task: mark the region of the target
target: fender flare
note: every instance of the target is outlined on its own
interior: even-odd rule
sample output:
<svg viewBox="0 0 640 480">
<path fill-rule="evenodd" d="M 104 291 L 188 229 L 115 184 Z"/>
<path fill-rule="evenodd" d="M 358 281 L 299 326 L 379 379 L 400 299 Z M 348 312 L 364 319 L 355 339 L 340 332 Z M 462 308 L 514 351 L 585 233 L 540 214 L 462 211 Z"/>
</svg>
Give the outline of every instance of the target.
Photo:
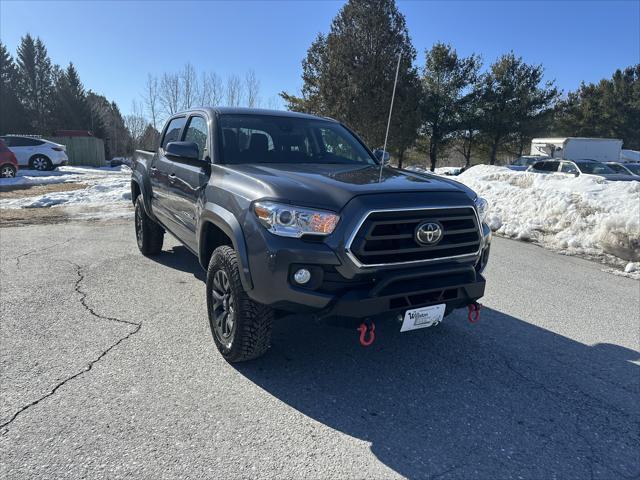
<svg viewBox="0 0 640 480">
<path fill-rule="evenodd" d="M 204 264 L 205 248 L 204 235 L 206 231 L 205 226 L 210 223 L 221 229 L 231 240 L 234 248 L 237 254 L 240 265 L 239 273 L 243 287 L 247 292 L 253 289 L 253 284 L 250 273 L 248 255 L 246 244 L 241 226 L 236 218 L 232 213 L 220 206 L 208 201 L 204 206 L 198 226 L 197 236 L 198 240 L 198 256 L 201 266 L 206 270 L 209 266 Z"/>
<path fill-rule="evenodd" d="M 134 170 L 132 173 L 131 182 L 131 196 L 132 202 L 136 203 L 133 194 L 133 184 L 135 183 L 139 189 L 143 200 L 143 203 L 146 214 L 154 220 L 158 221 L 157 220 L 151 209 L 151 199 L 142 176 L 140 173 Z"/>
</svg>

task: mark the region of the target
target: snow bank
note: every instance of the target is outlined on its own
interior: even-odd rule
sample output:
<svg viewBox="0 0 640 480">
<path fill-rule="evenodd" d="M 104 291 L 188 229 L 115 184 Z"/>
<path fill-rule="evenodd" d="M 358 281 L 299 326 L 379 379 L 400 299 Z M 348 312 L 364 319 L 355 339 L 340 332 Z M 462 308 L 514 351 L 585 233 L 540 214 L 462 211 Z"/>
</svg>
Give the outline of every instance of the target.
<svg viewBox="0 0 640 480">
<path fill-rule="evenodd" d="M 40 185 L 71 182 L 87 184 L 86 189 L 47 193 L 42 195 L 5 199 L 0 201 L 0 208 L 37 208 L 63 206 L 68 207 L 90 207 L 91 217 L 114 217 L 131 215 L 130 200 L 130 187 L 131 171 L 127 166 L 95 168 L 66 166 L 50 172 L 42 172 L 26 170 L 19 171 L 19 176 L 13 179 L 2 179 L 1 185 Z M 24 195 L 28 195 L 27 189 Z"/>
<path fill-rule="evenodd" d="M 453 179 L 464 183 L 490 202 L 490 208 L 487 222 L 492 229 L 503 236 L 536 242 L 549 248 L 571 254 L 610 255 L 625 261 L 622 266 L 628 263 L 628 273 L 639 270 L 634 262 L 640 261 L 640 182 L 615 182 L 582 176 L 570 177 L 559 174 L 540 174 L 516 171 L 501 167 L 479 165 L 471 168 Z"/>
</svg>

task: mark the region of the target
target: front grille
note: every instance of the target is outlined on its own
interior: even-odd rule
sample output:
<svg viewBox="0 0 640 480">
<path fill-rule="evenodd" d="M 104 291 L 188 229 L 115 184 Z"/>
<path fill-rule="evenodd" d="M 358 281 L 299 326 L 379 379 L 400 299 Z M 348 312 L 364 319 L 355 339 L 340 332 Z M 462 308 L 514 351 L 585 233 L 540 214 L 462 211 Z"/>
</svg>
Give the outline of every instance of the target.
<svg viewBox="0 0 640 480">
<path fill-rule="evenodd" d="M 350 251 L 362 265 L 374 265 L 435 260 L 475 254 L 479 251 L 481 239 L 475 211 L 472 207 L 455 207 L 451 208 L 401 211 L 379 211 L 370 213 L 364 221 L 348 247 Z M 442 226 L 443 236 L 436 245 L 428 246 L 419 244 L 415 238 L 415 230 L 422 222 L 437 222 Z"/>
</svg>

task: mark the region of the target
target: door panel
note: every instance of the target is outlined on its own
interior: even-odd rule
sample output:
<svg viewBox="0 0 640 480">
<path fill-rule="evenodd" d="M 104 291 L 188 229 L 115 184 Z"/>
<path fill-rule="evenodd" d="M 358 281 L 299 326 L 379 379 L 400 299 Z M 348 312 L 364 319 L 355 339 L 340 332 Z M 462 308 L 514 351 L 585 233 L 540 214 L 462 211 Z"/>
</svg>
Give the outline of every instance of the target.
<svg viewBox="0 0 640 480">
<path fill-rule="evenodd" d="M 169 212 L 170 206 L 169 177 L 173 172 L 173 163 L 165 157 L 163 152 L 161 151 L 154 157 L 154 161 L 149 170 L 149 176 L 153 194 L 151 199 L 152 209 L 155 215 L 159 217 L 162 222 L 166 224 L 168 220 L 171 221 L 171 216 Z M 167 225 L 169 229 L 172 226 Z"/>
<path fill-rule="evenodd" d="M 175 221 L 182 241 L 197 252 L 197 244 L 196 233 L 198 213 L 197 206 L 201 190 L 206 186 L 209 176 L 207 172 L 201 167 L 175 162 L 175 175 L 169 179 Z"/>
<path fill-rule="evenodd" d="M 30 152 L 29 150 L 33 147 L 11 147 L 11 149 L 15 155 L 18 162 L 20 166 L 26 166 L 30 157 Z"/>
<path fill-rule="evenodd" d="M 184 236 L 181 240 L 193 249 L 197 251 L 197 242 L 196 235 L 198 212 L 198 201 L 202 190 L 208 182 L 210 170 L 199 166 L 179 162 L 175 162 L 174 176 L 169 178 L 172 195 L 172 206 L 175 212 L 175 220 Z M 183 136 L 183 140 L 196 143 L 199 149 L 199 159 L 209 161 L 209 131 L 206 119 L 202 116 L 194 115 L 189 120 L 188 125 Z"/>
<path fill-rule="evenodd" d="M 150 168 L 149 175 L 153 193 L 151 200 L 153 210 L 163 224 L 176 235 L 175 230 L 177 226 L 174 216 L 174 208 L 172 204 L 172 194 L 170 180 L 175 174 L 175 163 L 165 156 L 165 147 L 170 142 L 180 140 L 186 121 L 186 116 L 174 118 L 170 120 L 166 128 L 157 154 Z"/>
</svg>

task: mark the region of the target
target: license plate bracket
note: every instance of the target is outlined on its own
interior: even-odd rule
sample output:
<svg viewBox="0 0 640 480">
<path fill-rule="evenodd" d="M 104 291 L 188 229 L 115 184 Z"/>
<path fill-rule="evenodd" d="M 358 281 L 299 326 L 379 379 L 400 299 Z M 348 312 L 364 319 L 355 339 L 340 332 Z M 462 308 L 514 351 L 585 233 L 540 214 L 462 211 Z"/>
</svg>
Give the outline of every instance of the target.
<svg viewBox="0 0 640 480">
<path fill-rule="evenodd" d="M 441 322 L 444 317 L 444 315 L 446 304 L 440 304 L 436 305 L 407 310 L 404 315 L 403 321 L 400 332 L 409 331 L 433 326 Z"/>
</svg>

